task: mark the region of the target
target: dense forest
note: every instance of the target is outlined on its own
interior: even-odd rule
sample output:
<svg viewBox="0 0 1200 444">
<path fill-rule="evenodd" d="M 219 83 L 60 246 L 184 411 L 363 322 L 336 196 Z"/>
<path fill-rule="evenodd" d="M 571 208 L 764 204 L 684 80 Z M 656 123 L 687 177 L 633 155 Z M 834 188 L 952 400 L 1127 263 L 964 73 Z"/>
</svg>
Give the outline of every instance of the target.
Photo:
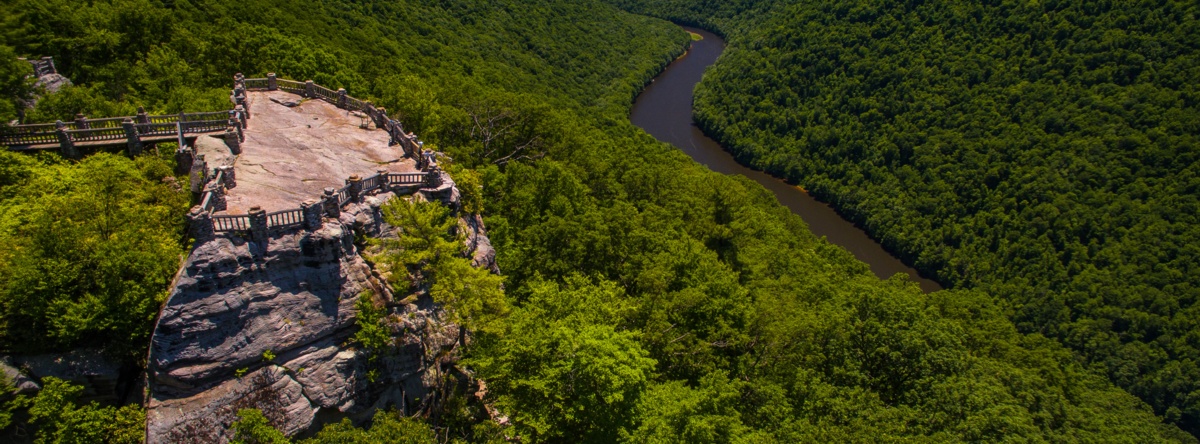
<svg viewBox="0 0 1200 444">
<path fill-rule="evenodd" d="M 296 9 L 264 1 L 115 0 L 87 2 L 17 0 L 0 5 L 4 31 L 0 54 L 53 57 L 75 86 L 42 98 L 26 120 L 123 114 L 140 105 L 159 113 L 224 107 L 232 72 L 313 80 L 384 105 L 425 141 L 453 157 L 459 178 L 477 178 L 484 191 L 471 207 L 482 212 L 499 256 L 507 315 L 484 320 L 444 299 L 474 335 L 463 363 L 488 382 L 488 400 L 513 421 L 503 431 L 452 403 L 440 415 L 413 419 L 381 411 L 368 429 L 334 423 L 306 442 L 403 442 L 488 441 L 516 435 L 529 442 L 831 442 L 921 439 L 936 441 L 1194 441 L 1153 413 L 1149 406 L 1079 363 L 1074 353 L 1038 331 L 1021 332 L 1009 317 L 1014 306 L 973 285 L 927 295 L 901 276 L 880 281 L 848 253 L 812 235 L 802 222 L 753 181 L 712 173 L 631 125 L 626 116 L 635 92 L 686 47 L 689 35 L 668 22 L 627 13 L 597 0 L 420 1 L 314 1 Z M 133 160 L 102 153 L 77 162 L 47 156 L 0 155 L 0 244 L 39 254 L 0 254 L 0 343 L 8 352 L 104 345 L 129 357 L 144 348 L 154 315 L 186 245 L 181 216 L 188 202 L 170 187 L 170 161 L 150 153 Z M 71 388 L 50 380 L 36 398 L 9 401 L 36 428 L 40 442 L 127 442 L 139 412 L 76 402 Z M 259 411 L 247 410 L 234 430 L 244 442 L 288 442 Z M 434 209 L 398 209 L 417 234 L 445 222 Z M 11 118 L 26 87 L 17 64 L 3 78 Z M 446 239 L 397 239 L 399 264 Z M 77 205 L 97 190 L 122 196 L 119 205 Z M 430 266 L 444 277 L 462 268 L 449 262 Z M 502 123 L 505 132 L 477 125 L 477 115 Z M 28 329 L 30 319 L 54 328 Z"/>
<path fill-rule="evenodd" d="M 1200 432 L 1200 242 L 1200 92 L 1194 79 L 1200 74 L 1200 6 L 1186 1 L 1090 2 L 968 2 L 943 0 L 908 2 L 736 2 L 711 5 L 701 2 L 628 2 L 623 6 L 726 31 L 732 47 L 697 89 L 696 120 L 744 162 L 796 182 L 829 202 L 910 263 L 952 288 L 978 288 L 998 297 L 1019 329 L 1052 337 L 1076 351 L 1089 366 L 1152 405 L 1164 418 L 1194 433 Z"/>
</svg>

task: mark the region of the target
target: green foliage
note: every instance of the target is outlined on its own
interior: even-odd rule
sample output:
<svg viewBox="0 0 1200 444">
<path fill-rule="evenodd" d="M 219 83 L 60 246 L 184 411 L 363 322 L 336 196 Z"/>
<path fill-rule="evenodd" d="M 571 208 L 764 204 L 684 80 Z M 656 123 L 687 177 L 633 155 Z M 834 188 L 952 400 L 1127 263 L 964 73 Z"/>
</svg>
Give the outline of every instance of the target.
<svg viewBox="0 0 1200 444">
<path fill-rule="evenodd" d="M 544 282 L 537 286 L 526 305 L 513 313 L 509 320 L 510 330 L 479 359 L 472 362 L 495 393 L 501 411 L 510 412 L 520 434 L 533 441 L 613 442 L 621 429 L 633 423 L 632 408 L 637 404 L 656 363 L 638 342 L 638 332 L 615 328 L 610 324 L 613 315 L 622 314 L 621 303 L 607 298 L 620 297 L 620 290 L 611 285 L 593 287 L 585 280 L 573 278 L 568 289 Z"/>
<path fill-rule="evenodd" d="M 1166 441 L 1179 438 L 1135 398 L 1093 375 L 1053 341 L 1018 331 L 990 295 L 974 291 L 923 295 L 910 281 L 876 279 L 849 254 L 814 236 L 767 192 L 747 180 L 714 174 L 628 124 L 626 113 L 636 91 L 684 49 L 689 35 L 666 22 L 625 13 L 599 2 L 558 0 L 330 2 L 296 8 L 265 1 L 191 3 L 126 0 L 87 3 L 21 0 L 0 5 L 4 43 L 20 54 L 55 56 L 60 68 L 80 86 L 33 110 L 48 118 L 77 112 L 114 113 L 140 104 L 157 113 L 222 107 L 232 72 L 312 80 L 385 106 L 428 142 L 481 175 L 483 214 L 505 278 L 469 266 L 455 219 L 439 204 L 394 203 L 383 210 L 400 238 L 380 241 L 379 263 L 403 288 L 416 281 L 476 335 L 466 362 L 489 382 L 489 395 L 516 424 L 510 431 L 530 441 L 772 441 L 793 442 L 956 441 Z M 807 146 L 768 137 L 775 130 L 798 128 L 833 160 L 818 171 L 798 169 L 795 178 L 825 196 L 836 195 L 834 175 L 853 177 L 862 193 L 841 198 L 903 214 L 903 233 L 881 236 L 890 247 L 917 235 L 924 240 L 900 251 L 932 251 L 994 231 L 946 233 L 923 214 L 947 220 L 974 208 L 945 192 L 983 190 L 954 180 L 989 175 L 952 167 L 974 164 L 955 139 L 927 137 L 943 120 L 899 120 L 882 111 L 942 110 L 946 119 L 971 115 L 969 94 L 929 98 L 921 92 L 960 87 L 917 59 L 837 71 L 858 56 L 847 48 L 887 41 L 878 54 L 907 54 L 971 36 L 910 32 L 959 20 L 964 9 L 910 6 L 946 12 L 887 35 L 837 33 L 830 25 L 888 26 L 881 8 L 831 2 L 764 15 L 782 2 L 664 0 L 653 5 L 614 0 L 632 8 L 664 7 L 666 16 L 725 29 L 735 44 L 767 18 L 760 37 L 772 45 L 796 40 L 813 51 L 800 73 L 817 82 L 772 90 L 790 51 L 766 57 L 767 44 L 730 52 L 701 88 L 698 113 L 709 129 L 736 125 L 717 119 L 705 104 L 747 96 L 706 86 L 731 84 L 729 71 L 754 76 L 737 82 L 764 110 L 737 124 L 767 141 L 743 149 L 800 150 Z M 165 188 L 135 173 L 142 196 L 101 217 L 58 217 L 91 208 L 65 197 L 104 175 L 71 175 L 88 167 L 38 160 L 42 164 L 4 163 L 0 193 L 8 193 L 0 223 L 0 242 L 36 253 L 25 260 L 0 247 L 0 299 L 3 303 L 5 344 L 78 344 L 84 338 L 124 343 L 147 334 L 153 310 L 120 309 L 135 316 L 110 316 L 122 301 L 146 301 L 164 290 L 178 255 L 182 206 L 155 199 Z M 1167 124 L 1163 135 L 1113 132 L 1129 153 L 1154 145 L 1155 163 L 1117 162 L 1131 199 L 1114 201 L 1115 208 L 1144 208 L 1158 185 L 1142 172 L 1187 164 L 1186 126 Z M 1147 106 L 1148 120 L 1186 122 L 1195 96 L 1134 88 L 1123 101 L 1099 101 L 1104 122 Z M 984 276 L 1001 265 L 1056 258 L 1020 236 L 1042 227 L 1004 224 L 994 221 L 1012 255 L 990 262 L 960 260 L 958 266 Z M 126 259 L 119 293 L 85 254 L 55 248 L 79 244 L 75 239 L 121 241 L 107 253 L 116 258 L 155 256 L 145 263 Z M 407 422 L 395 436 L 428 437 L 425 430 L 396 416 L 377 420 L 369 431 L 333 424 L 327 441 L 372 442 L 376 427 Z M 1041 205 L 1047 188 L 1035 188 L 1012 204 L 1046 224 L 1045 239 L 1055 243 L 1051 223 L 1075 223 Z M 1035 185 L 1088 164 L 1059 162 L 1020 177 Z M 886 104 L 852 101 L 861 90 L 892 94 L 912 79 L 920 83 Z M 1141 77 L 1163 72 L 1185 85 L 1191 64 L 1164 65 L 1156 61 Z M 1147 288 L 1145 304 L 1172 316 L 1184 309 Z M 1111 88 L 1098 84 L 1086 94 L 1048 97 L 1081 107 Z M 1007 112 L 971 119 L 998 123 L 1048 109 L 998 108 Z M 149 201 L 157 216 L 126 225 L 122 208 L 144 208 Z M 883 180 L 893 172 L 941 184 L 931 189 Z M 937 153 L 928 163 L 883 168 L 874 154 L 899 161 Z M 765 90 L 825 99 L 820 110 L 784 95 L 761 100 Z M 1055 138 L 1009 139 L 1014 145 L 987 145 L 1000 154 Z M 1029 74 L 1022 64 L 991 66 L 997 79 Z M 1109 63 L 1098 55 L 1060 68 L 1063 74 Z M 836 143 L 880 134 L 897 138 L 889 145 Z M 965 48 L 953 54 L 984 62 L 1004 55 Z M 1169 268 L 1155 280 L 1186 283 L 1192 273 Z M 1162 319 L 1120 325 L 1121 329 L 1149 334 Z M 1113 265 L 1126 252 L 1152 262 L 1146 249 L 1129 248 L 1107 255 Z M 1045 2 L 1002 7 L 1063 9 L 1090 7 Z M 1032 288 L 1032 279 L 1013 274 L 1003 278 L 1015 290 Z M 1041 154 L 1010 159 L 1013 165 L 1063 160 Z M 1186 223 L 1190 201 L 1181 197 L 1171 219 Z M 865 73 L 887 74 L 895 82 L 853 83 Z M 1188 168 L 1177 168 L 1176 187 L 1191 193 Z M 1018 99 L 1043 91 L 1035 86 L 1009 85 Z M 1162 356 L 1153 348 L 1131 348 L 1121 356 Z M 920 199 L 896 204 L 886 196 L 911 192 Z M 1179 371 L 1180 387 L 1187 387 L 1189 369 L 1162 359 Z M 1157 268 L 1117 268 L 1122 279 Z M 1003 14 L 976 14 L 970 20 L 1002 20 Z M 70 189 L 44 177 L 72 177 Z M 1092 115 L 1067 113 L 1063 126 Z M 1170 256 L 1186 262 L 1190 250 L 1181 247 Z M 1163 390 L 1161 398 L 1173 403 L 1177 392 Z M 939 253 L 919 265 L 954 257 Z M 1087 295 L 1060 299 L 1064 308 Z M 808 44 L 811 32 L 830 41 Z M 873 179 L 891 184 L 882 194 Z M 894 41 L 908 35 L 921 45 Z M 1105 317 L 1093 326 L 1106 333 Z"/>
<path fill-rule="evenodd" d="M 392 342 L 391 334 L 385 324 L 386 316 L 386 309 L 376 306 L 372 292 L 367 291 L 360 294 L 356 306 L 358 312 L 356 323 L 359 329 L 354 336 L 355 342 L 359 343 L 372 359 L 377 358 L 379 354 L 387 350 Z"/>
<path fill-rule="evenodd" d="M 303 444 L 364 444 L 385 443 L 408 444 L 430 444 L 438 442 L 429 426 L 415 419 L 404 416 L 395 411 L 378 410 L 374 415 L 369 428 L 358 428 L 353 426 L 348 419 L 344 419 L 340 422 L 327 425 L 312 438 L 299 442 Z"/>
<path fill-rule="evenodd" d="M 474 267 L 469 259 L 461 257 L 463 246 L 461 237 L 451 233 L 459 231 L 458 221 L 444 205 L 436 202 L 418 202 L 405 199 L 395 199 L 384 205 L 382 210 L 385 221 L 396 228 L 397 238 L 372 239 L 372 243 L 380 246 L 382 251 L 376 255 L 376 260 L 393 273 L 393 285 L 398 279 L 397 275 L 410 274 L 418 276 L 419 282 L 427 286 L 430 295 L 447 309 L 449 320 L 471 330 L 488 331 L 508 310 L 502 287 L 502 278 L 485 269 Z"/>
<path fill-rule="evenodd" d="M 1012 304 L 1012 319 L 1025 331 L 1049 335 L 1078 352 L 1088 365 L 1152 405 L 1157 413 L 1196 434 L 1200 430 L 1200 349 L 1193 340 L 1200 297 L 1200 249 L 1200 201 L 1197 162 L 1200 157 L 1200 91 L 1193 80 L 1200 71 L 1200 21 L 1194 1 L 1100 3 L 1044 2 L 878 2 L 745 0 L 729 2 L 615 0 L 623 6 L 717 29 L 730 37 L 731 49 L 696 88 L 696 121 L 744 162 L 800 184 L 868 229 L 886 247 L 951 288 L 980 288 Z"/>
<path fill-rule="evenodd" d="M 464 212 L 471 215 L 479 215 L 484 209 L 482 185 L 482 179 L 479 173 L 476 171 L 464 168 L 457 165 L 452 165 L 448 171 L 451 175 L 457 187 L 461 194 L 460 201 Z"/>
<path fill-rule="evenodd" d="M 13 48 L 0 44 L 0 122 L 6 123 L 17 118 L 24 105 L 23 101 L 29 99 L 33 92 L 33 79 L 27 77 L 33 73 L 32 65 L 26 62 L 18 60 Z"/>
<path fill-rule="evenodd" d="M 0 187 L 0 192 L 10 197 L 0 202 L 0 341 L 10 350 L 35 351 L 85 345 L 106 346 L 118 354 L 143 352 L 156 313 L 166 294 L 167 285 L 177 269 L 181 252 L 182 215 L 188 204 L 188 196 L 162 183 L 159 174 L 172 168 L 161 160 L 148 156 L 136 161 L 108 154 L 97 154 L 78 163 L 41 164 L 6 153 L 0 156 L 1 170 L 14 184 Z"/>
<path fill-rule="evenodd" d="M 130 405 L 122 407 L 101 406 L 94 402 L 80 406 L 77 401 L 84 388 L 53 377 L 47 377 L 42 380 L 43 388 L 30 402 L 28 407 L 29 423 L 37 428 L 35 443 L 41 444 L 94 443 L 130 444 L 143 442 L 145 425 L 145 412 L 140 406 Z"/>
<path fill-rule="evenodd" d="M 284 434 L 272 426 L 261 410 L 254 408 L 237 410 L 238 419 L 230 426 L 233 433 L 231 442 L 235 444 L 287 444 L 291 442 Z"/>
</svg>

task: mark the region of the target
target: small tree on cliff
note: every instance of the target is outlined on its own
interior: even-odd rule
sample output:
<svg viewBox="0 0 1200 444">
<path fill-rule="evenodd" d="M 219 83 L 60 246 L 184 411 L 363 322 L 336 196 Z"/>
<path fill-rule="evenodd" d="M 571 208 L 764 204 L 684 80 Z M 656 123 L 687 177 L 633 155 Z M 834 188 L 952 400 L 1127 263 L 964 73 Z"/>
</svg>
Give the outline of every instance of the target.
<svg viewBox="0 0 1200 444">
<path fill-rule="evenodd" d="M 463 256 L 464 245 L 458 221 L 446 206 L 436 203 L 411 201 L 406 199 L 394 199 L 382 207 L 384 220 L 398 229 L 394 239 L 383 238 L 371 240 L 383 250 L 373 258 L 392 273 L 392 282 L 395 287 L 400 279 L 405 279 L 408 285 L 397 290 L 411 290 L 413 283 L 425 288 L 430 296 L 444 307 L 451 321 L 473 331 L 488 331 L 508 310 L 502 287 L 502 278 L 486 270 L 472 266 L 471 261 Z"/>
</svg>

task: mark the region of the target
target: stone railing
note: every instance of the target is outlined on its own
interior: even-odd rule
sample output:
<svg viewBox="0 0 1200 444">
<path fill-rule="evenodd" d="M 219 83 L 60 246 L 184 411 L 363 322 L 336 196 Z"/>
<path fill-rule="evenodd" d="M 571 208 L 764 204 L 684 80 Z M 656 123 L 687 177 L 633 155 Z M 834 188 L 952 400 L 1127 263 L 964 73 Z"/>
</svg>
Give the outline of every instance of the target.
<svg viewBox="0 0 1200 444">
<path fill-rule="evenodd" d="M 51 74 L 58 74 L 52 57 L 42 57 L 41 59 L 31 60 L 20 58 L 20 60 L 24 60 L 32 65 L 34 70 L 34 76 L 39 77 Z"/>
<path fill-rule="evenodd" d="M 220 234 L 233 234 L 247 236 L 253 241 L 265 243 L 273 233 L 279 234 L 298 229 L 314 230 L 320 228 L 324 217 L 338 218 L 344 205 L 361 201 L 364 196 L 384 192 L 393 192 L 414 187 L 436 188 L 442 185 L 444 172 L 435 167 L 424 172 L 394 173 L 382 170 L 366 178 L 355 176 L 348 177 L 344 186 L 326 188 L 318 200 L 309 200 L 301 203 L 300 207 L 267 213 L 259 207 L 253 207 L 244 215 L 212 214 L 226 209 L 225 197 L 226 189 L 236 186 L 231 166 L 214 169 L 215 173 L 204 188 L 200 204 L 192 208 L 188 215 L 192 237 L 200 244 L 213 239 Z M 203 170 L 203 155 L 198 155 L 196 161 Z"/>
<path fill-rule="evenodd" d="M 303 202 L 296 208 L 267 213 L 260 207 L 253 207 L 244 215 L 214 214 L 226 209 L 226 190 L 236 186 L 233 168 L 228 166 L 208 170 L 203 155 L 195 155 L 193 160 L 184 153 L 197 185 L 203 183 L 200 204 L 192 208 L 188 216 L 192 236 L 198 245 L 223 234 L 247 235 L 251 240 L 264 244 L 273 233 L 278 234 L 298 229 L 313 230 L 320 228 L 324 217 L 339 218 L 342 207 L 353 202 L 361 202 L 362 197 L 373 193 L 398 191 L 415 187 L 438 189 L 446 181 L 436 161 L 436 153 L 422 149 L 423 145 L 413 134 L 405 132 L 400 122 L 388 118 L 385 108 L 376 108 L 369 102 L 350 97 L 344 89 L 332 90 L 313 83 L 279 79 L 273 73 L 264 78 L 246 78 L 240 74 L 235 75 L 231 99 L 245 122 L 251 114 L 247 91 L 284 91 L 312 99 L 323 100 L 343 109 L 361 112 L 389 134 L 389 145 L 400 145 L 406 157 L 414 158 L 421 172 L 394 173 L 382 170 L 369 177 L 350 176 L 343 187 L 327 187 L 319 198 Z"/>
<path fill-rule="evenodd" d="M 237 151 L 237 145 L 244 140 L 243 130 L 249 115 L 242 109 L 236 107 L 232 110 L 211 112 L 183 113 L 171 115 L 149 115 L 140 107 L 138 115 L 98 119 L 89 119 L 81 114 L 70 122 L 58 121 L 54 123 L 0 126 L 0 144 L 12 147 L 46 145 L 57 145 L 64 157 L 79 158 L 78 145 L 126 145 L 130 155 L 138 155 L 146 143 L 172 140 L 175 136 L 226 132 L 226 141 L 232 150 Z"/>
</svg>

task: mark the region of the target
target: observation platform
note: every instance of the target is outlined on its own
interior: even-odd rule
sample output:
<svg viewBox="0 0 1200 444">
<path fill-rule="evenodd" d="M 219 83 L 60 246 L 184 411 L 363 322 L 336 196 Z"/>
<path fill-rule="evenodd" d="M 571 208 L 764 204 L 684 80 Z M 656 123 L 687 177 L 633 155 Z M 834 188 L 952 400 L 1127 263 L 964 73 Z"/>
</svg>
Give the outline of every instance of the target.
<svg viewBox="0 0 1200 444">
<path fill-rule="evenodd" d="M 346 186 L 346 178 L 355 175 L 364 178 L 386 171 L 390 173 L 419 173 L 415 160 L 406 157 L 403 149 L 398 145 L 389 146 L 390 137 L 388 131 L 376 127 L 371 118 L 359 111 L 342 109 L 321 99 L 304 99 L 290 92 L 277 91 L 249 91 L 246 98 L 251 114 L 244 129 L 245 139 L 241 144 L 241 154 L 235 158 L 222 140 L 217 138 L 199 138 L 195 147 L 197 154 L 204 154 L 208 166 L 233 165 L 236 186 L 226 191 L 226 210 L 217 214 L 245 214 L 254 206 L 270 212 L 293 208 L 306 200 L 319 200 L 325 188 L 342 188 Z"/>
</svg>

